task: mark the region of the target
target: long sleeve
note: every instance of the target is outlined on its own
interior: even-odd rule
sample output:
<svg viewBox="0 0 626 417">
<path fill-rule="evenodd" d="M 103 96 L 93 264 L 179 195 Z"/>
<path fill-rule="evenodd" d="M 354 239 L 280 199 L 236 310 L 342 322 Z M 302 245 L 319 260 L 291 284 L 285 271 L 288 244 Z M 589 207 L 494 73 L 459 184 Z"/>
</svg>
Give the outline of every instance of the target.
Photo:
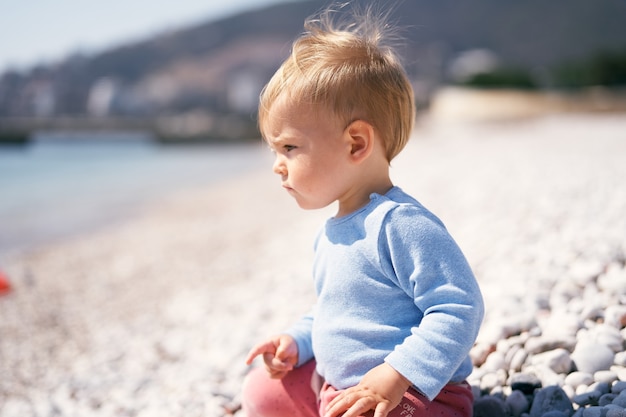
<svg viewBox="0 0 626 417">
<path fill-rule="evenodd" d="M 312 332 L 314 308 L 292 326 L 285 332 L 294 338 L 298 347 L 298 360 L 297 367 L 309 361 L 314 357 L 312 343 Z"/>
<path fill-rule="evenodd" d="M 395 276 L 399 287 L 413 299 L 415 305 L 423 315 L 422 321 L 411 328 L 411 334 L 386 357 L 385 361 L 406 377 L 431 400 L 448 381 L 463 377 L 472 369 L 467 355 L 475 340 L 483 318 L 483 301 L 477 283 L 465 258 L 443 226 L 429 218 L 412 216 L 410 207 L 399 207 L 387 214 L 392 218 L 386 223 L 379 240 L 382 266 L 388 276 Z"/>
</svg>

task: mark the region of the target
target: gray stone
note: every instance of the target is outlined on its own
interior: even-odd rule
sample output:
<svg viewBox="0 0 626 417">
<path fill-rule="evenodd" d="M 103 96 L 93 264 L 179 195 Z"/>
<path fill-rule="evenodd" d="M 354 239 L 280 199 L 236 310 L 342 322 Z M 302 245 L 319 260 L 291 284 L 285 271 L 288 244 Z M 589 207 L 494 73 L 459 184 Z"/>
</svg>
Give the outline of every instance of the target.
<svg viewBox="0 0 626 417">
<path fill-rule="evenodd" d="M 553 410 L 554 411 L 549 411 L 542 415 L 541 417 L 568 417 L 571 415 L 568 413 L 563 411 L 559 411 Z"/>
<path fill-rule="evenodd" d="M 595 382 L 589 386 L 589 390 L 592 391 L 592 390 L 600 392 L 603 395 L 609 393 L 611 390 L 611 384 L 607 382 Z"/>
<path fill-rule="evenodd" d="M 626 390 L 624 390 L 613 400 L 612 404 L 624 408 L 626 408 Z"/>
<path fill-rule="evenodd" d="M 529 411 L 530 403 L 527 397 L 520 390 L 515 390 L 506 398 L 505 402 L 510 414 L 514 417 L 519 417 L 525 412 Z"/>
<path fill-rule="evenodd" d="M 605 417 L 606 415 L 606 409 L 605 411 L 603 407 L 596 406 L 592 406 L 594 407 L 589 407 L 584 409 L 582 416 L 585 417 Z"/>
<path fill-rule="evenodd" d="M 572 401 L 582 407 L 591 405 L 594 406 L 598 405 L 599 400 L 603 393 L 593 390 L 595 391 L 591 391 L 581 394 L 577 395 L 572 398 Z"/>
<path fill-rule="evenodd" d="M 474 417 L 498 417 L 505 416 L 507 413 L 506 407 L 504 402 L 501 398 L 493 396 L 484 396 L 474 401 L 473 409 L 473 413 Z"/>
<path fill-rule="evenodd" d="M 472 393 L 475 400 L 481 397 L 482 395 L 482 393 L 480 387 L 476 385 L 472 384 L 471 387 Z"/>
<path fill-rule="evenodd" d="M 609 393 L 601 396 L 598 402 L 598 405 L 603 406 L 608 406 L 606 405 L 612 404 L 613 400 L 617 397 L 617 394 Z"/>
<path fill-rule="evenodd" d="M 626 381 L 616 381 L 612 386 L 611 392 L 615 394 L 619 394 L 623 391 L 626 390 Z"/>
<path fill-rule="evenodd" d="M 590 342 L 579 342 L 571 355 L 571 358 L 575 364 L 578 371 L 585 372 L 592 374 L 602 370 L 608 370 L 613 363 L 614 353 L 610 348 L 602 344 Z"/>
<path fill-rule="evenodd" d="M 608 409 L 605 407 L 607 410 L 605 417 L 626 417 L 626 409 L 620 408 L 608 408 Z"/>
<path fill-rule="evenodd" d="M 556 411 L 565 412 L 567 416 L 571 415 L 573 412 L 573 407 L 569 399 L 563 389 L 558 386 L 549 386 L 538 391 L 535 396 L 530 411 L 530 417 L 543 417 L 547 412 Z"/>
<path fill-rule="evenodd" d="M 540 380 L 534 374 L 520 373 L 511 376 L 509 383 L 513 391 L 514 390 L 519 390 L 524 394 L 529 395 L 533 394 L 536 389 L 541 388 L 542 385 Z"/>
</svg>

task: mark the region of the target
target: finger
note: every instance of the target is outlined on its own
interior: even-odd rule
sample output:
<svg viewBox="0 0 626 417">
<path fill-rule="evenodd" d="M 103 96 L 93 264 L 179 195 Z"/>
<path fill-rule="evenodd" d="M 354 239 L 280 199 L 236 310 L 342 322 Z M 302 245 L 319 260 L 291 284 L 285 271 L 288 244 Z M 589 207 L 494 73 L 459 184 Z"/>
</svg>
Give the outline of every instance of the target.
<svg viewBox="0 0 626 417">
<path fill-rule="evenodd" d="M 288 372 L 286 371 L 269 371 L 269 374 L 270 378 L 275 379 L 281 379 L 286 376 Z"/>
<path fill-rule="evenodd" d="M 250 365 L 256 356 L 263 354 L 269 353 L 273 353 L 274 349 L 273 347 L 274 346 L 269 343 L 262 343 L 253 347 L 249 352 L 246 358 L 246 364 Z"/>
<path fill-rule="evenodd" d="M 333 417 L 341 414 L 343 410 L 347 410 L 343 413 L 342 417 L 356 417 L 360 416 L 370 410 L 374 408 L 375 404 L 370 399 L 366 398 L 361 398 L 349 406 L 345 406 L 345 404 L 339 404 L 336 409 L 331 409 L 326 413 L 325 417 Z"/>
<path fill-rule="evenodd" d="M 293 346 L 288 346 L 280 345 L 276 351 L 275 357 L 282 362 L 291 364 L 292 366 L 296 364 L 298 360 L 297 351 L 294 351 Z"/>
<path fill-rule="evenodd" d="M 374 417 L 386 417 L 392 409 L 390 409 L 390 404 L 386 402 L 381 402 L 376 406 L 374 414 Z"/>
<path fill-rule="evenodd" d="M 264 354 L 264 362 L 267 368 L 271 372 L 288 372 L 293 370 L 294 366 L 292 363 L 286 362 L 281 361 L 277 359 L 270 354 Z"/>
<path fill-rule="evenodd" d="M 255 349 L 250 350 L 247 355 L 245 359 L 245 363 L 248 365 L 250 365 L 257 356 L 262 353 L 258 349 L 254 348 Z"/>
<path fill-rule="evenodd" d="M 348 389 L 343 391 L 339 394 L 330 402 L 329 403 L 326 408 L 330 409 L 336 406 L 336 404 L 343 402 L 345 402 L 345 398 L 347 394 L 348 396 L 350 392 L 350 389 Z"/>
<path fill-rule="evenodd" d="M 329 403 L 326 408 L 326 412 L 324 417 L 333 417 L 341 414 L 349 409 L 357 400 L 354 395 L 351 394 L 351 390 L 349 389 L 342 392 Z"/>
<path fill-rule="evenodd" d="M 275 357 L 273 353 L 264 353 L 263 355 L 263 359 L 266 365 L 273 369 L 277 369 L 286 370 L 289 365 L 281 360 Z"/>
</svg>

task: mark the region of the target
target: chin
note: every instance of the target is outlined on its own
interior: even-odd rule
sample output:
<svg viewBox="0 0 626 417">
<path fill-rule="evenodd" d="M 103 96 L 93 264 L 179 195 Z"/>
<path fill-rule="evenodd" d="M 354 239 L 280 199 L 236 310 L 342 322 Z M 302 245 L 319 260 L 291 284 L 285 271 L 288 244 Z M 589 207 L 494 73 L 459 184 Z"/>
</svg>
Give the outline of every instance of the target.
<svg viewBox="0 0 626 417">
<path fill-rule="evenodd" d="M 333 202 L 325 203 L 316 203 L 308 201 L 304 201 L 296 200 L 299 207 L 305 210 L 315 210 L 324 208 L 330 205 Z"/>
</svg>

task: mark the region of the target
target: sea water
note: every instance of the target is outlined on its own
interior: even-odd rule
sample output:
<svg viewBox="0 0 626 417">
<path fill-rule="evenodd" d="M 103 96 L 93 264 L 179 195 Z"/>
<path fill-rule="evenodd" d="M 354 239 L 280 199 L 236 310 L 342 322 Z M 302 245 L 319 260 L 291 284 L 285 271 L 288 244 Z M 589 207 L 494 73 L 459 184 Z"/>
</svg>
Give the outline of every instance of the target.
<svg viewBox="0 0 626 417">
<path fill-rule="evenodd" d="M 266 150 L 259 142 L 244 144 L 179 145 L 159 145 L 150 136 L 138 134 L 84 133 L 80 134 L 44 134 L 36 136 L 31 143 L 23 147 L 0 147 L 0 259 L 8 253 L 31 248 L 48 243 L 125 218 L 139 207 L 175 192 L 224 180 L 251 170 L 267 167 Z"/>
</svg>

